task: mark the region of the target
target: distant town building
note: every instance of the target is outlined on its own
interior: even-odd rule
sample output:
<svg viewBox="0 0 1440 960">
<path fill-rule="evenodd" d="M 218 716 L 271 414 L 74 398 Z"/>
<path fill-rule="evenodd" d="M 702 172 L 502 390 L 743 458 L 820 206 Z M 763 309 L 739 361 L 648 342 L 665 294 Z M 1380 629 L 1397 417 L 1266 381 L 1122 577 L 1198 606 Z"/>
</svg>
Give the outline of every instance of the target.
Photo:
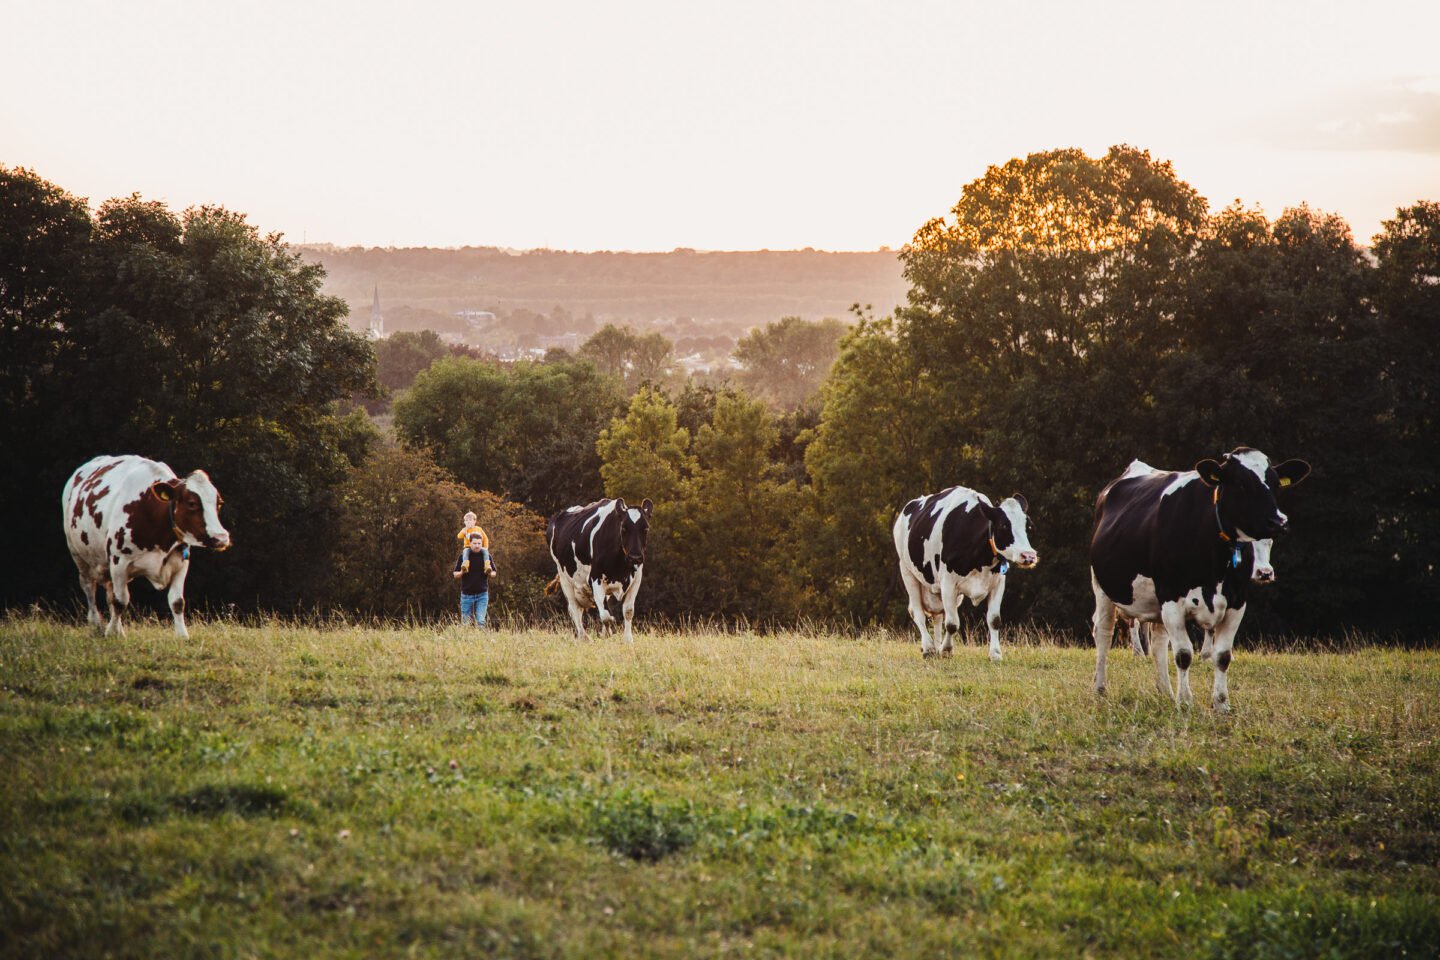
<svg viewBox="0 0 1440 960">
<path fill-rule="evenodd" d="M 375 285 L 370 318 L 368 328 L 368 335 L 371 340 L 385 339 L 384 322 L 378 292 L 378 285 Z"/>
<path fill-rule="evenodd" d="M 470 327 L 477 327 L 487 325 L 496 321 L 496 316 L 492 311 L 472 310 L 461 310 L 455 312 L 455 316 L 465 321 Z"/>
</svg>

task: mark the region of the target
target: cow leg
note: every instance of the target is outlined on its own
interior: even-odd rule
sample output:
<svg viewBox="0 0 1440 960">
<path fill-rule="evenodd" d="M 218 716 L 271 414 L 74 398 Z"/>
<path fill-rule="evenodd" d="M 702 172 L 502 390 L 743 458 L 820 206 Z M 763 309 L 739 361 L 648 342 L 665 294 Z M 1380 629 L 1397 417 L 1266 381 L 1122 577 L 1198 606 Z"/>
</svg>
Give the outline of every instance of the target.
<svg viewBox="0 0 1440 960">
<path fill-rule="evenodd" d="M 931 640 L 929 618 L 925 611 L 921 593 L 922 587 L 918 579 L 902 565 L 900 569 L 901 580 L 908 598 L 908 611 L 913 621 L 920 631 L 923 657 L 928 658 L 934 655 L 938 648 L 938 629 L 937 633 L 937 643 L 933 644 Z"/>
<path fill-rule="evenodd" d="M 607 598 L 604 583 L 599 580 L 591 580 L 590 584 L 600 623 L 600 634 L 608 636 L 612 630 L 615 618 L 610 614 L 606 602 Z"/>
<path fill-rule="evenodd" d="M 122 568 L 112 565 L 109 572 L 109 578 L 107 584 L 107 596 L 110 604 L 111 616 L 105 632 L 105 636 L 116 635 L 124 637 L 123 615 L 128 607 L 129 599 L 128 580 Z"/>
<path fill-rule="evenodd" d="M 80 583 L 87 602 L 87 624 L 94 627 L 101 628 L 103 624 L 97 603 L 98 581 L 86 571 L 82 571 L 79 576 Z"/>
<path fill-rule="evenodd" d="M 1145 657 L 1148 653 L 1148 641 L 1149 625 L 1137 618 L 1129 623 L 1129 632 L 1132 651 L 1135 657 Z"/>
<path fill-rule="evenodd" d="M 1107 686 L 1106 669 L 1107 656 L 1115 628 L 1115 605 L 1104 593 L 1092 573 L 1092 588 L 1095 599 L 1095 608 L 1092 618 L 1093 637 L 1096 649 L 1096 668 L 1094 678 L 1094 689 L 1097 695 L 1105 695 Z"/>
<path fill-rule="evenodd" d="M 1177 706 L 1189 706 L 1193 701 L 1188 674 L 1193 658 L 1193 647 L 1186 629 L 1186 619 L 1184 606 L 1178 600 L 1163 604 L 1161 612 L 1166 635 L 1165 647 L 1173 646 L 1176 671 L 1176 684 L 1173 696 Z M 1163 671 L 1163 692 L 1170 696 L 1168 657 L 1163 654 L 1157 657 L 1158 670 Z"/>
<path fill-rule="evenodd" d="M 1200 658 L 1208 660 L 1212 658 L 1214 654 L 1215 633 L 1214 629 L 1206 629 L 1204 636 L 1204 640 L 1199 654 Z"/>
<path fill-rule="evenodd" d="M 932 637 L 931 647 L 929 653 L 924 653 L 925 657 L 940 656 L 944 647 L 945 634 L 944 629 L 944 614 L 927 615 L 930 626 Z"/>
<path fill-rule="evenodd" d="M 986 621 L 989 633 L 989 655 L 991 660 L 997 662 L 1003 659 L 1000 645 L 999 632 L 1001 604 L 1005 590 L 1006 577 L 1000 576 L 996 585 L 990 592 L 986 615 Z"/>
<path fill-rule="evenodd" d="M 184 587 L 190 561 L 182 559 L 170 582 L 167 594 L 168 603 L 173 617 L 176 635 L 182 639 L 188 639 L 188 632 L 185 621 L 185 610 Z"/>
<path fill-rule="evenodd" d="M 958 611 L 960 600 L 955 577 L 941 572 L 940 576 L 941 596 L 944 621 L 943 626 L 945 634 L 943 644 L 939 651 L 946 657 L 953 652 L 954 637 L 960 628 Z"/>
<path fill-rule="evenodd" d="M 1214 651 L 1215 673 L 1212 694 L 1212 708 L 1224 712 L 1229 712 L 1230 708 L 1228 689 L 1228 668 L 1231 662 L 1233 642 L 1245 612 L 1245 605 L 1228 610 L 1213 632 L 1214 636 Z M 1207 631 L 1207 644 L 1211 635 Z"/>
<path fill-rule="evenodd" d="M 576 589 L 572 581 L 563 571 L 558 571 L 558 578 L 562 591 L 565 596 L 569 612 L 579 641 L 587 640 L 583 621 L 584 617 L 584 611 L 579 600 Z"/>
<path fill-rule="evenodd" d="M 643 567 L 637 567 L 629 587 L 624 595 L 622 609 L 624 624 L 624 639 L 629 643 L 633 644 L 632 622 L 634 615 L 635 604 L 642 577 Z"/>
</svg>

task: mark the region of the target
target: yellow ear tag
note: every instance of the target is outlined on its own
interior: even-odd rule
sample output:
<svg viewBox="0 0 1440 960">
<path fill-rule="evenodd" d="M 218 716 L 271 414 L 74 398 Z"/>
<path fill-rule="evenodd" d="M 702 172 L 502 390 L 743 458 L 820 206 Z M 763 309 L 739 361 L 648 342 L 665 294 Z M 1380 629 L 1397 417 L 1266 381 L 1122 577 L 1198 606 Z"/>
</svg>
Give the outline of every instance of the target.
<svg viewBox="0 0 1440 960">
<path fill-rule="evenodd" d="M 1280 478 L 1279 482 L 1281 487 L 1285 487 L 1291 485 L 1292 481 L 1288 478 Z"/>
<path fill-rule="evenodd" d="M 152 486 L 152 493 L 153 491 L 159 500 L 167 501 L 170 499 L 169 490 L 157 484 Z"/>
</svg>

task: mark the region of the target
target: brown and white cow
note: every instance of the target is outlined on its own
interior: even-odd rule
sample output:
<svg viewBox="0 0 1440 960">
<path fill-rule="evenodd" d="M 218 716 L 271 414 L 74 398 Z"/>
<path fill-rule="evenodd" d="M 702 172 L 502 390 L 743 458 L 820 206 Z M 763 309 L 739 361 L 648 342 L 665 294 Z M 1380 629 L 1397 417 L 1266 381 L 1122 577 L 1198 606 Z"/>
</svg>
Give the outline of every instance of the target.
<svg viewBox="0 0 1440 960">
<path fill-rule="evenodd" d="M 191 547 L 203 546 L 225 551 L 231 544 L 230 536 L 218 519 L 222 498 L 205 472 L 197 469 L 182 481 L 168 465 L 137 456 L 98 456 L 75 471 L 65 485 L 62 500 L 64 530 L 88 605 L 87 622 L 98 627 L 102 623 L 96 600 L 96 588 L 103 584 L 109 597 L 110 619 L 104 633 L 124 635 L 122 616 L 129 603 L 129 581 L 142 575 L 158 589 L 166 590 L 177 635 L 187 637 L 183 591 Z"/>
</svg>

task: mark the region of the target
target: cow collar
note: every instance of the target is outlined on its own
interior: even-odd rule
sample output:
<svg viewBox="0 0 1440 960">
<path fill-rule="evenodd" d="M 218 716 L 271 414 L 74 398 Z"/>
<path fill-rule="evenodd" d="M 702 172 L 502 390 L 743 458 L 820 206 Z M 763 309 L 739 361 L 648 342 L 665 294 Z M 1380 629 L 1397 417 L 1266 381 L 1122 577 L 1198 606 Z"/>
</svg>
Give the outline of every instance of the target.
<svg viewBox="0 0 1440 960">
<path fill-rule="evenodd" d="M 1214 490 L 1213 502 L 1219 537 L 1221 541 L 1229 547 L 1229 564 L 1232 569 L 1238 568 L 1242 561 L 1240 545 L 1225 530 L 1220 515 L 1220 501 L 1221 487 L 1217 484 Z"/>
<path fill-rule="evenodd" d="M 1221 486 L 1217 483 L 1214 489 L 1213 499 L 1214 507 L 1214 513 L 1220 540 L 1227 542 L 1231 542 L 1233 538 L 1226 532 L 1220 514 Z"/>
<path fill-rule="evenodd" d="M 993 532 L 993 525 L 991 523 L 988 538 L 988 543 L 991 549 L 994 561 L 998 562 L 999 568 L 998 572 L 1003 575 L 1008 572 L 1009 564 L 1007 560 L 1002 556 L 995 543 Z M 994 570 L 994 562 L 990 568 Z"/>
<path fill-rule="evenodd" d="M 175 498 L 172 496 L 168 501 L 168 511 L 171 528 L 178 545 L 182 547 L 181 555 L 183 560 L 189 560 L 190 550 L 189 544 L 185 543 L 183 535 L 176 522 L 175 517 Z M 173 545 L 170 549 L 174 549 Z"/>
</svg>

